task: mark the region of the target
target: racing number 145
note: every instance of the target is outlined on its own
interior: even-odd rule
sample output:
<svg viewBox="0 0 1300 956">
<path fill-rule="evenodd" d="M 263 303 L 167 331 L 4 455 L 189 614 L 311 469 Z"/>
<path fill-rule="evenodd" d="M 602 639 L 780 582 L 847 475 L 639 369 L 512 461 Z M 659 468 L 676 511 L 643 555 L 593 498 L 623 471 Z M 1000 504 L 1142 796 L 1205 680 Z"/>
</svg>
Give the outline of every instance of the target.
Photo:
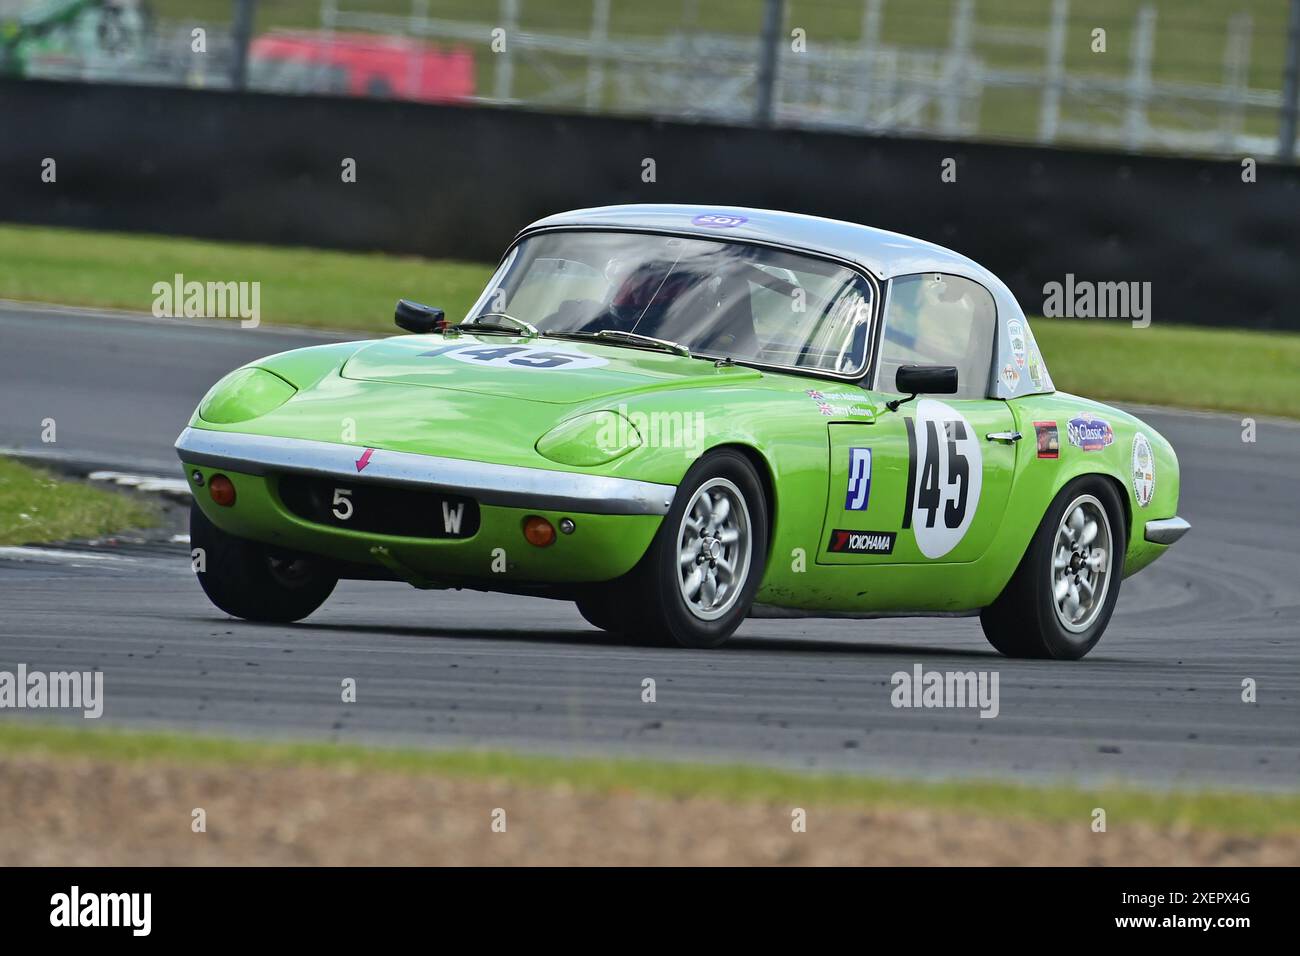
<svg viewBox="0 0 1300 956">
<path fill-rule="evenodd" d="M 967 457 L 958 450 L 957 443 L 967 438 L 966 424 L 960 420 L 942 421 L 947 447 L 947 474 L 940 476 L 939 422 L 933 419 L 923 420 L 926 445 L 921 469 L 919 494 L 916 489 L 918 462 L 918 441 L 914 419 L 905 420 L 909 450 L 909 462 L 906 499 L 902 523 L 903 528 L 911 528 L 914 500 L 916 512 L 925 512 L 925 527 L 933 529 L 942 504 L 944 526 L 950 529 L 958 528 L 965 518 L 968 502 L 970 467 Z"/>
<path fill-rule="evenodd" d="M 461 350 L 460 355 L 487 363 L 497 363 L 504 359 L 511 364 L 534 368 L 551 368 L 568 364 L 574 361 L 574 356 L 559 352 L 545 351 L 516 346 L 506 346 L 500 347 L 486 346 L 481 348 Z"/>
</svg>

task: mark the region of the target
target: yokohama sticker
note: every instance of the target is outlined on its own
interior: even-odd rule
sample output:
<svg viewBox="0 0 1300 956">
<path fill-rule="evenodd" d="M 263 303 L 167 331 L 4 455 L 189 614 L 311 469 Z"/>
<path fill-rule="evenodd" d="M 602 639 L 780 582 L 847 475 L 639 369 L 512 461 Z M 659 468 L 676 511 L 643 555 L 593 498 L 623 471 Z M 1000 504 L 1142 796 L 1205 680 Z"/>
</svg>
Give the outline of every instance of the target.
<svg viewBox="0 0 1300 956">
<path fill-rule="evenodd" d="M 960 542 L 969 528 L 979 504 L 982 482 L 982 453 L 975 431 L 966 418 L 947 404 L 929 398 L 918 402 L 915 419 L 906 419 L 909 448 L 907 495 L 902 522 L 903 529 L 912 528 L 918 548 L 926 558 L 937 559 L 952 551 Z"/>
<path fill-rule="evenodd" d="M 1132 450 L 1132 476 L 1135 499 L 1140 507 L 1146 508 L 1153 498 L 1155 486 L 1155 467 L 1153 451 L 1147 437 L 1139 432 L 1134 435 Z"/>
<path fill-rule="evenodd" d="M 894 532 L 870 531 L 859 531 L 834 529 L 827 550 L 832 553 L 877 554 L 892 554 L 896 537 Z"/>
</svg>

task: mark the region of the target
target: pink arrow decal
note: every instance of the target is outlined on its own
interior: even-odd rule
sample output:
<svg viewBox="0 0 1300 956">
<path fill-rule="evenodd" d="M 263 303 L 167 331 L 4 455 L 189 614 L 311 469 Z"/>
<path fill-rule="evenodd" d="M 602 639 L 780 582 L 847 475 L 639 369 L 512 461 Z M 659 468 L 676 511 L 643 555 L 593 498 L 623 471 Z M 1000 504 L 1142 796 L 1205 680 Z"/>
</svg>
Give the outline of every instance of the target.
<svg viewBox="0 0 1300 956">
<path fill-rule="evenodd" d="M 370 460 L 373 453 L 374 449 L 370 448 L 366 448 L 360 458 L 355 462 L 357 471 L 360 472 L 366 467 Z"/>
</svg>

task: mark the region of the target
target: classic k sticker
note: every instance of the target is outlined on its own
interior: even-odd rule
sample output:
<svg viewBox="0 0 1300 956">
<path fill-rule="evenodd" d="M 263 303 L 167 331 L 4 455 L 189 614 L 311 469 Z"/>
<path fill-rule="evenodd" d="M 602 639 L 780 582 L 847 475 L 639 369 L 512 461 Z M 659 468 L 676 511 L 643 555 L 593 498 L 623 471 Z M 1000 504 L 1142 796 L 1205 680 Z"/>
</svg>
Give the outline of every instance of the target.
<svg viewBox="0 0 1300 956">
<path fill-rule="evenodd" d="M 1086 452 L 1098 451 L 1112 444 L 1114 439 L 1113 430 L 1109 423 L 1088 413 L 1083 413 L 1067 422 L 1067 431 L 1070 443 Z"/>
<path fill-rule="evenodd" d="M 894 532 L 866 531 L 858 531 L 834 529 L 831 535 L 828 550 L 833 553 L 874 554 L 892 554 L 896 537 Z"/>
<path fill-rule="evenodd" d="M 872 464 L 871 448 L 849 448 L 849 459 L 848 482 L 844 510 L 849 511 L 859 511 L 868 509 L 871 482 Z"/>
</svg>

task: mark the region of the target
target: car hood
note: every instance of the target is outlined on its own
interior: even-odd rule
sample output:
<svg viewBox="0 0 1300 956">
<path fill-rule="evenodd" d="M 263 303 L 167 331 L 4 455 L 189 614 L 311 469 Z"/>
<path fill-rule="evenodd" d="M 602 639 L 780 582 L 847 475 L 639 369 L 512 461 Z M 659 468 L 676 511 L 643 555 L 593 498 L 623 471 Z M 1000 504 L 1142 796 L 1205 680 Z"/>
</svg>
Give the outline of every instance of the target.
<svg viewBox="0 0 1300 956">
<path fill-rule="evenodd" d="M 440 388 L 551 404 L 572 404 L 645 389 L 717 384 L 722 376 L 732 380 L 761 378 L 759 371 L 733 366 L 719 368 L 711 361 L 640 349 L 566 340 L 464 335 L 448 338 L 432 336 L 396 336 L 362 347 L 348 359 L 340 373 L 345 379 Z"/>
</svg>

